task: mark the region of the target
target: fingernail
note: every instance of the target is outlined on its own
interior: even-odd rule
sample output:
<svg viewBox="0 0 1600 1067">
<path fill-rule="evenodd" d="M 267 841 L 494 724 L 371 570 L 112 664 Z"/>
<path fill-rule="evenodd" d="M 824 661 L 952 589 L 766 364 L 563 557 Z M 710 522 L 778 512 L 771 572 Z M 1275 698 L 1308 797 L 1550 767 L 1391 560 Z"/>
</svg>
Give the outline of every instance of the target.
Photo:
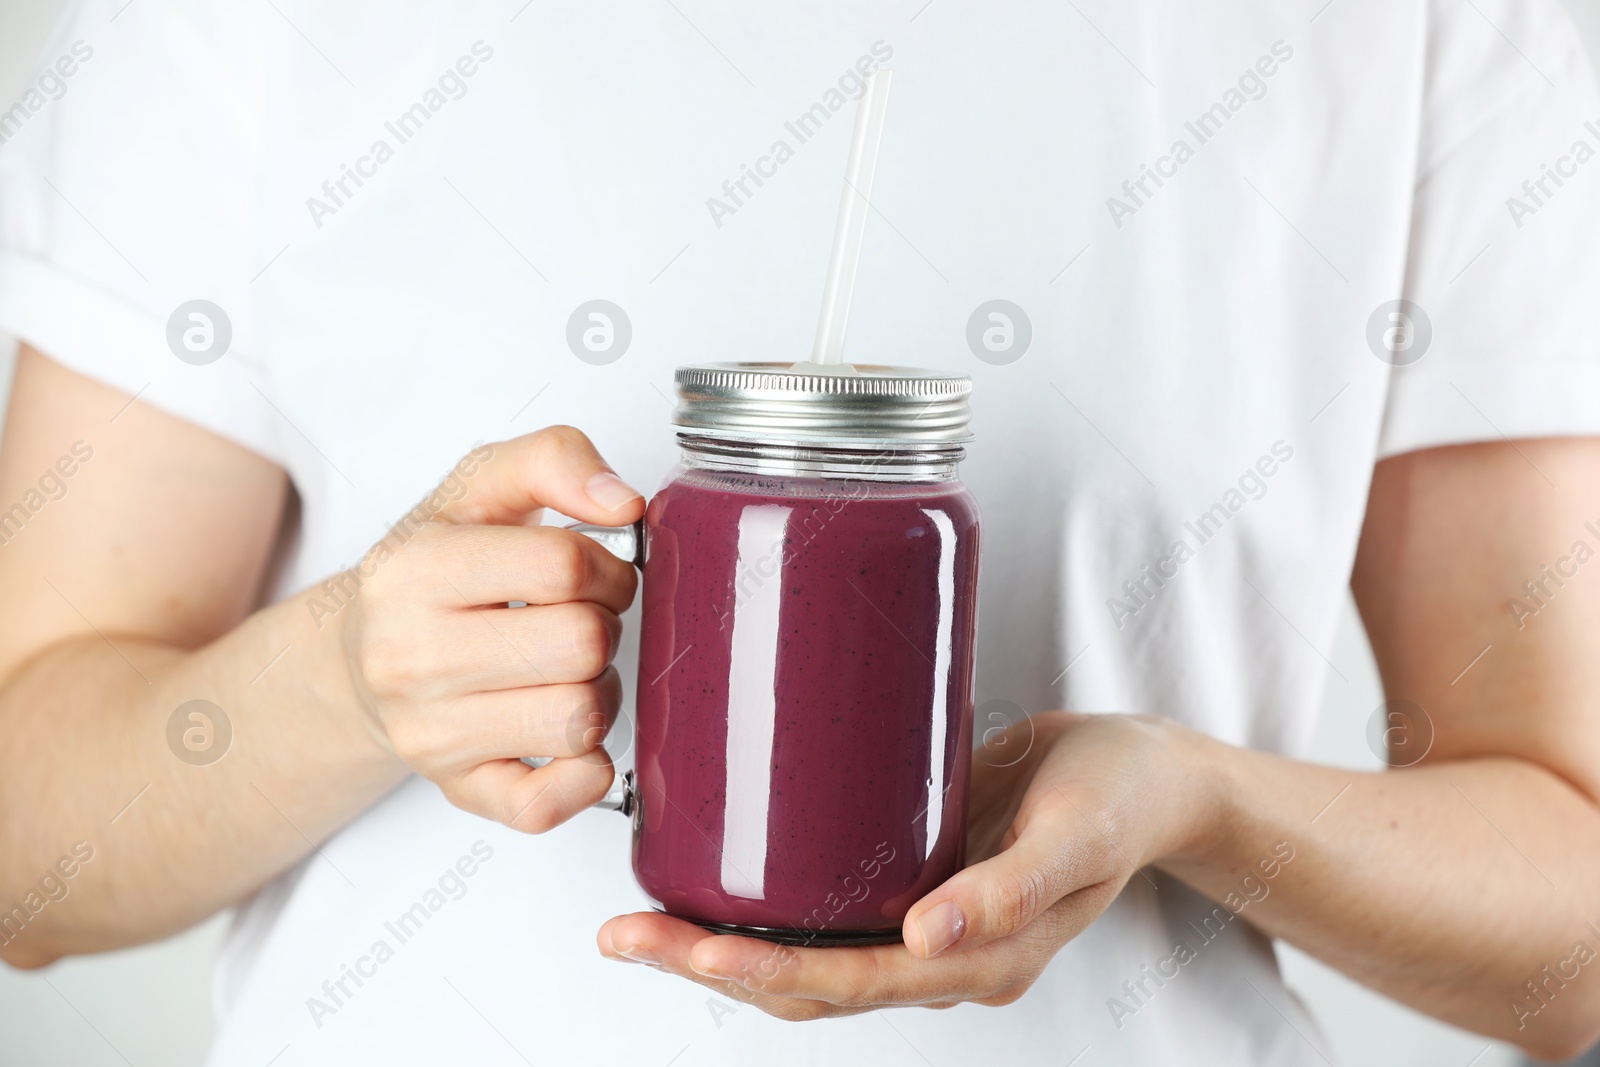
<svg viewBox="0 0 1600 1067">
<path fill-rule="evenodd" d="M 642 497 L 641 493 L 629 486 L 617 475 L 607 470 L 593 475 L 586 484 L 585 490 L 589 498 L 599 506 L 609 511 L 616 511 L 633 500 Z"/>
<path fill-rule="evenodd" d="M 932 958 L 956 943 L 963 935 L 966 925 L 965 916 L 954 900 L 948 900 L 930 909 L 915 921 L 925 943 L 925 958 Z"/>
<path fill-rule="evenodd" d="M 628 960 L 653 966 L 659 966 L 662 962 L 660 958 L 639 947 L 632 947 L 625 949 L 618 949 L 619 953 Z"/>
<path fill-rule="evenodd" d="M 712 965 L 700 965 L 690 962 L 690 968 L 702 976 L 719 980 L 732 981 L 736 983 L 743 984 L 739 978 Z"/>
</svg>

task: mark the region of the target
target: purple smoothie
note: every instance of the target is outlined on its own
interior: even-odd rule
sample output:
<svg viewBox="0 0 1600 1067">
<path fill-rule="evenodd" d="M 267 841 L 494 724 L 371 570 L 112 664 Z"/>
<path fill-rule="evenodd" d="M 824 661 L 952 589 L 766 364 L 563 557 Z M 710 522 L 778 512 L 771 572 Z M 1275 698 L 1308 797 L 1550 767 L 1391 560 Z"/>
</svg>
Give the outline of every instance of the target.
<svg viewBox="0 0 1600 1067">
<path fill-rule="evenodd" d="M 670 914 L 702 923 L 791 932 L 803 940 L 893 939 L 909 906 L 960 868 L 963 859 L 971 742 L 972 670 L 978 552 L 976 503 L 959 482 L 915 484 L 756 475 L 681 469 L 649 505 L 637 711 L 640 814 L 633 861 L 640 885 Z"/>
</svg>

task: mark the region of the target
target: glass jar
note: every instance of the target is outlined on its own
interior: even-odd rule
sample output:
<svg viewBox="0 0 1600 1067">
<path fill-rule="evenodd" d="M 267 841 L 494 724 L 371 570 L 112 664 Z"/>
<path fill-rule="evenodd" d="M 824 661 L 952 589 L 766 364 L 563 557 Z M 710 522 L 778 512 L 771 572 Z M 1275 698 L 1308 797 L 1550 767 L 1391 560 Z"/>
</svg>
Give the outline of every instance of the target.
<svg viewBox="0 0 1600 1067">
<path fill-rule="evenodd" d="M 642 635 L 637 688 L 634 870 L 643 889 L 668 913 L 713 929 L 791 943 L 826 944 L 895 942 L 908 907 L 963 866 L 970 767 L 978 558 L 977 504 L 956 476 L 967 435 L 969 379 L 901 368 L 859 367 L 845 373 L 801 373 L 787 364 L 710 364 L 678 370 L 680 463 L 648 506 L 646 520 Z"/>
</svg>

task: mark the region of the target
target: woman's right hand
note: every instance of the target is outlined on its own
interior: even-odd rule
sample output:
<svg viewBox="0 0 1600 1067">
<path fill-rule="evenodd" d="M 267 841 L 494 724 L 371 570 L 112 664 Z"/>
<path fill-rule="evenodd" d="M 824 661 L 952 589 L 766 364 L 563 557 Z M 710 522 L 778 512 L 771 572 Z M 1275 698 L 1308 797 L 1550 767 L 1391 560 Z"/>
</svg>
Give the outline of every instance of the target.
<svg viewBox="0 0 1600 1067">
<path fill-rule="evenodd" d="M 381 741 L 416 772 L 435 782 L 454 805 L 525 832 L 546 832 L 603 797 L 614 779 L 612 763 L 600 744 L 619 710 L 623 689 L 612 662 L 621 634 L 620 615 L 632 601 L 638 579 L 634 568 L 582 534 L 538 524 L 544 505 L 583 521 L 620 527 L 641 518 L 644 499 L 612 472 L 585 435 L 571 427 L 553 427 L 475 450 L 355 568 L 336 577 L 309 604 L 320 625 L 338 624 L 355 690 Z M 554 757 L 537 770 L 521 762 L 522 757 Z"/>
</svg>

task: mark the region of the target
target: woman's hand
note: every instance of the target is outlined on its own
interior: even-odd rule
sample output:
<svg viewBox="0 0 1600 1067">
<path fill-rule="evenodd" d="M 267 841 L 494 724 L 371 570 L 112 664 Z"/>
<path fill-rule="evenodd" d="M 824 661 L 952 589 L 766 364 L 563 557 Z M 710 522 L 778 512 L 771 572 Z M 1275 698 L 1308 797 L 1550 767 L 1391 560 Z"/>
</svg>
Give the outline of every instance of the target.
<svg viewBox="0 0 1600 1067">
<path fill-rule="evenodd" d="M 549 830 L 602 797 L 614 779 L 611 762 L 599 745 L 620 707 L 621 683 L 611 663 L 622 629 L 618 616 L 633 599 L 637 581 L 635 569 L 581 534 L 537 524 L 545 504 L 583 521 L 622 526 L 640 518 L 644 500 L 613 473 L 582 432 L 557 426 L 473 451 L 353 569 L 325 584 L 309 604 L 320 625 L 340 624 L 353 684 L 381 739 L 411 768 L 437 783 L 452 804 L 528 833 Z M 537 770 L 522 763 L 520 757 L 555 758 Z"/>
<path fill-rule="evenodd" d="M 968 816 L 969 854 L 976 862 L 915 904 L 903 920 L 904 944 L 859 948 L 791 948 L 742 937 L 711 934 L 695 925 L 652 912 L 613 918 L 598 931 L 598 947 L 608 958 L 648 963 L 788 1020 L 804 1020 L 906 1005 L 945 1007 L 968 1001 L 989 1005 L 1008 1005 L 1026 992 L 1058 950 L 1092 922 L 1144 865 L 1189 851 L 1214 825 L 1222 806 L 1203 767 L 1203 739 L 1164 719 L 1057 712 L 1036 716 L 1007 732 L 1001 744 L 978 752 Z M 990 766 L 983 753 L 1027 747 L 1027 756 L 1005 767 Z"/>
</svg>

